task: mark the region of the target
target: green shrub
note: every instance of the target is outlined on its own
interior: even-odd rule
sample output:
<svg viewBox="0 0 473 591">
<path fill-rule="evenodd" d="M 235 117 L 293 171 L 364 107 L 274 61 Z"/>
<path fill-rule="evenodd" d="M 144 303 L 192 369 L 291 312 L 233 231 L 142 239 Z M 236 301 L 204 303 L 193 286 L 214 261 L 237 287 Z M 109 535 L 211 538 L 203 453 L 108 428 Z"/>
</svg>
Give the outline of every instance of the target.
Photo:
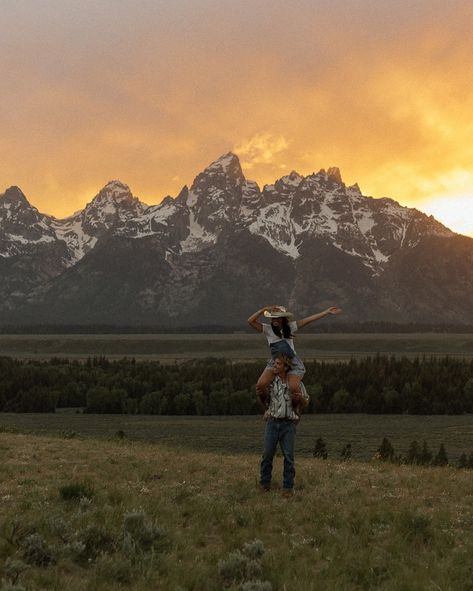
<svg viewBox="0 0 473 591">
<path fill-rule="evenodd" d="M 317 458 L 320 458 L 326 460 L 328 456 L 328 453 L 325 441 L 321 437 L 316 440 L 315 446 L 313 452 L 313 456 Z"/>
<path fill-rule="evenodd" d="M 232 585 L 232 590 L 239 591 L 272 591 L 271 582 L 259 580 L 262 570 L 262 566 L 261 559 L 265 552 L 264 544 L 261 540 L 255 539 L 256 540 L 244 544 L 242 549 L 231 552 L 227 557 L 218 562 L 218 571 L 223 580 L 225 585 Z"/>
<path fill-rule="evenodd" d="M 340 458 L 342 461 L 346 461 L 351 459 L 352 453 L 352 448 L 351 443 L 346 443 L 341 450 L 340 454 Z"/>
<path fill-rule="evenodd" d="M 431 525 L 431 517 L 417 513 L 413 513 L 406 511 L 400 515 L 400 529 L 404 538 L 409 541 L 416 541 L 426 543 L 430 541 L 433 536 Z"/>
<path fill-rule="evenodd" d="M 94 492 L 92 488 L 88 485 L 84 483 L 76 482 L 77 483 L 72 483 L 62 486 L 59 490 L 61 499 L 66 500 L 79 500 L 83 498 L 90 499 L 94 496 Z"/>
<path fill-rule="evenodd" d="M 246 578 L 246 570 L 249 559 L 239 549 L 230 554 L 226 559 L 223 559 L 218 562 L 218 571 L 220 576 L 227 582 L 241 581 Z"/>
<path fill-rule="evenodd" d="M 3 568 L 4 574 L 6 578 L 6 581 L 12 584 L 16 584 L 22 572 L 23 572 L 29 568 L 23 561 L 17 559 L 13 559 L 9 557 L 5 561 Z"/>
<path fill-rule="evenodd" d="M 432 463 L 436 466 L 444 466 L 448 465 L 448 457 L 443 443 L 441 443 L 439 449 L 439 450 Z"/>
<path fill-rule="evenodd" d="M 63 546 L 63 554 L 71 559 L 72 561 L 80 563 L 85 561 L 86 552 L 86 548 L 84 543 L 79 541 L 73 541 Z"/>
<path fill-rule="evenodd" d="M 60 539 L 63 543 L 67 543 L 73 536 L 71 525 L 65 521 L 62 517 L 58 516 L 51 516 L 47 522 L 47 526 L 50 533 L 54 536 Z"/>
<path fill-rule="evenodd" d="M 75 540 L 84 547 L 80 556 L 85 560 L 91 559 L 94 560 L 100 553 L 108 553 L 112 551 L 114 547 L 114 543 L 113 538 L 109 532 L 104 528 L 97 525 L 91 524 L 79 532 Z"/>
<path fill-rule="evenodd" d="M 393 461 L 394 457 L 394 449 L 392 445 L 389 440 L 385 437 L 382 441 L 377 451 L 378 456 L 381 461 Z"/>
<path fill-rule="evenodd" d="M 27 564 L 34 566 L 40 566 L 44 567 L 55 562 L 55 553 L 53 549 L 44 539 L 40 534 L 34 533 L 24 539 L 21 545 L 22 557 Z"/>
<path fill-rule="evenodd" d="M 149 520 L 143 512 L 132 512 L 124 515 L 123 522 L 123 550 L 125 554 L 129 556 L 139 552 L 145 552 L 162 545 L 167 535 L 166 530 L 157 526 Z"/>
<path fill-rule="evenodd" d="M 72 439 L 76 437 L 77 437 L 77 433 L 75 431 L 69 430 L 71 431 L 63 431 L 62 433 L 62 437 L 66 439 Z"/>
<path fill-rule="evenodd" d="M 433 457 L 431 452 L 426 441 L 424 439 L 422 449 L 419 456 L 419 464 L 424 465 L 430 465 Z"/>
<path fill-rule="evenodd" d="M 243 553 L 247 556 L 253 559 L 260 559 L 263 555 L 265 551 L 264 545 L 261 540 L 256 539 L 252 542 L 246 543 L 243 546 Z"/>
</svg>

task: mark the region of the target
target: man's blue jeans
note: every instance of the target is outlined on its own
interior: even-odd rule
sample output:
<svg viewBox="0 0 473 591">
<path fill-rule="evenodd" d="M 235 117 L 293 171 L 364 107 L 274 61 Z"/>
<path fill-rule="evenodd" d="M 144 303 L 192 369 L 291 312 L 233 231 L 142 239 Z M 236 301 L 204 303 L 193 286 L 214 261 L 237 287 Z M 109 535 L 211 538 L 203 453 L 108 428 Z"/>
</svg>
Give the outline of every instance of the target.
<svg viewBox="0 0 473 591">
<path fill-rule="evenodd" d="M 294 445 L 296 426 L 293 421 L 284 421 L 270 420 L 266 423 L 264 449 L 260 470 L 260 485 L 264 487 L 269 487 L 271 483 L 273 460 L 277 448 L 277 444 L 279 444 L 284 457 L 283 474 L 283 488 L 292 490 L 294 485 L 295 470 L 294 451 Z"/>
</svg>

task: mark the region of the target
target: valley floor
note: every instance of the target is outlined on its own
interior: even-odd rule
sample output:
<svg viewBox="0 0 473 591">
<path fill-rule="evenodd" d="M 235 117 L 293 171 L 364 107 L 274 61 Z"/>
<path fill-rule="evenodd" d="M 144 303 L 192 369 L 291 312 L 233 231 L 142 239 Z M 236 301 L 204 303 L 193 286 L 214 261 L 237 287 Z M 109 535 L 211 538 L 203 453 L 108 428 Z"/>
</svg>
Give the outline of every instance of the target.
<svg viewBox="0 0 473 591">
<path fill-rule="evenodd" d="M 111 359 L 130 357 L 143 360 L 158 360 L 162 363 L 172 363 L 198 358 L 215 357 L 238 361 L 264 360 L 268 355 L 266 340 L 259 334 L 242 333 L 231 334 L 95 334 L 64 334 L 0 335 L 0 354 L 23 359 L 48 359 L 55 357 L 84 360 L 90 357 L 103 355 Z M 448 333 L 370 334 L 340 334 L 302 333 L 297 335 L 297 351 L 306 360 L 328 361 L 373 356 L 378 354 L 414 357 L 447 355 L 462 358 L 473 358 L 473 335 Z"/>
</svg>

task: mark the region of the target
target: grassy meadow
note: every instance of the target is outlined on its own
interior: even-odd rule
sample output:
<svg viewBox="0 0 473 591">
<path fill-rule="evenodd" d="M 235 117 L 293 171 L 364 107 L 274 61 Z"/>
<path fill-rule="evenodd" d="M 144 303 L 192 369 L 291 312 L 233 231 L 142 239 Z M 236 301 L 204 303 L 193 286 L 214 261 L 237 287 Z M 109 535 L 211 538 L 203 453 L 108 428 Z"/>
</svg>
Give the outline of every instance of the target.
<svg viewBox="0 0 473 591">
<path fill-rule="evenodd" d="M 260 334 L 237 333 L 233 334 L 196 334 L 84 335 L 0 335 L 0 354 L 25 359 L 48 359 L 55 356 L 73 359 L 85 359 L 91 356 L 106 356 L 110 358 L 134 357 L 138 359 L 152 359 L 168 362 L 209 357 L 222 357 L 236 361 L 243 360 L 265 359 L 268 355 L 266 341 Z M 446 355 L 473 358 L 473 334 L 448 334 L 430 333 L 408 334 L 321 334 L 301 333 L 296 336 L 296 347 L 300 356 L 305 359 L 339 360 L 379 354 L 389 354 L 411 356 Z"/>
<path fill-rule="evenodd" d="M 120 589 L 174 591 L 252 590 L 267 591 L 349 591 L 373 589 L 379 591 L 467 591 L 473 589 L 471 558 L 473 550 L 473 492 L 470 472 L 449 468 L 426 468 L 378 463 L 324 461 L 306 457 L 298 457 L 295 496 L 286 500 L 280 492 L 281 459 L 275 459 L 273 491 L 261 494 L 257 488 L 259 454 L 227 454 L 193 451 L 140 442 L 55 437 L 2 432 L 0 436 L 0 578 L 4 590 L 96 591 Z"/>
<path fill-rule="evenodd" d="M 190 416 L 108 415 L 94 415 L 59 412 L 55 413 L 0 413 L 0 430 L 17 430 L 27 433 L 62 436 L 74 434 L 80 437 L 108 439 L 114 437 L 121 430 L 129 440 L 161 444 L 172 448 L 229 454 L 252 454 L 258 451 L 261 445 L 264 427 L 260 416 L 220 416 L 206 417 Z M 426 416 L 408 415 L 326 414 L 305 414 L 297 428 L 296 454 L 308 457 L 312 455 L 316 439 L 322 437 L 327 444 L 329 458 L 339 458 L 342 447 L 350 441 L 354 459 L 365 461 L 372 459 L 384 436 L 389 438 L 397 454 L 405 455 L 411 442 L 416 439 L 421 445 L 425 439 L 434 455 L 438 450 L 440 443 L 444 442 L 450 463 L 456 463 L 462 453 L 473 453 L 473 415 L 430 415 Z"/>
<path fill-rule="evenodd" d="M 258 472 L 264 425 L 259 416 L 173 416 L 80 414 L 72 410 L 48 414 L 0 413 L 0 591 L 111 591 L 116 589 L 175 591 L 473 591 L 473 517 L 472 471 L 454 468 L 461 453 L 473 453 L 473 415 L 440 416 L 335 414 L 305 415 L 296 431 L 296 494 L 288 499 L 281 496 L 282 457 L 275 458 L 274 484 L 270 493 L 258 492 Z M 1 335 L 0 354 L 25 359 L 49 359 L 54 356 L 82 360 L 92 356 L 133 357 L 169 363 L 212 356 L 239 361 L 266 358 L 266 347 L 259 335 Z M 443 355 L 473 358 L 473 335 L 305 335 L 298 336 L 297 347 L 305 359 L 337 360 L 386 353 L 402 356 Z M 444 442 L 451 465 L 441 468 L 388 464 L 372 459 L 383 437 L 388 437 L 397 454 L 405 455 L 412 440 L 427 441 L 434 455 Z M 327 443 L 329 458 L 325 461 L 311 457 L 315 442 L 321 436 Z M 353 459 L 343 462 L 339 459 L 341 448 L 350 441 Z"/>
</svg>

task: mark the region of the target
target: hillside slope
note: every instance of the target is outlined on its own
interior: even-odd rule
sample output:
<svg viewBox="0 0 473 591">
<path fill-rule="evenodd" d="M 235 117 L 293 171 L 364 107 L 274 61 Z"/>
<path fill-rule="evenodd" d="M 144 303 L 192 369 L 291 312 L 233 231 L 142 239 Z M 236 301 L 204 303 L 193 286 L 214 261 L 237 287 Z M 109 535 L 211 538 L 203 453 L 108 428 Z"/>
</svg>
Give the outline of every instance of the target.
<svg viewBox="0 0 473 591">
<path fill-rule="evenodd" d="M 350 590 L 373 589 L 389 591 L 438 589 L 463 590 L 471 588 L 472 504 L 471 474 L 454 469 L 403 467 L 374 463 L 343 463 L 305 459 L 298 459 L 297 490 L 293 499 L 282 499 L 279 488 L 281 460 L 275 462 L 276 486 L 268 495 L 257 491 L 258 453 L 259 441 L 255 441 L 255 454 L 240 456 L 177 451 L 173 449 L 124 441 L 104 441 L 32 436 L 2 432 L 0 436 L 1 461 L 0 466 L 0 577 L 7 578 L 22 566 L 11 562 L 19 559 L 32 565 L 18 576 L 25 589 L 78 590 L 144 589 L 211 591 L 229 586 L 228 572 L 237 572 L 238 554 L 229 559 L 229 554 L 258 538 L 266 549 L 258 565 L 248 566 L 249 578 L 270 582 L 273 590 Z M 76 482 L 76 498 L 61 499 L 60 488 Z M 148 546 L 136 531 L 148 532 Z M 130 523 L 135 523 L 135 534 L 130 534 Z M 145 513 L 144 525 L 139 519 Z"/>
</svg>

